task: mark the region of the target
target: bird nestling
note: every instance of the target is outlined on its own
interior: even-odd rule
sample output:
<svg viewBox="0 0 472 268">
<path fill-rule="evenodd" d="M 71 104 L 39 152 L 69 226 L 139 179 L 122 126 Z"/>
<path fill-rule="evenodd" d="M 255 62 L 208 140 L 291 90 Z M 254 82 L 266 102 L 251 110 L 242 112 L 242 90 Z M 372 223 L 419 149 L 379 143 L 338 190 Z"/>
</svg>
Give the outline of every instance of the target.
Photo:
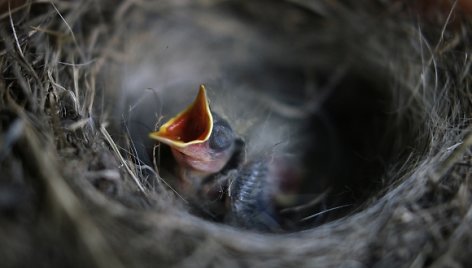
<svg viewBox="0 0 472 268">
<path fill-rule="evenodd" d="M 221 171 L 228 162 L 235 151 L 235 142 L 236 138 L 232 129 L 228 122 L 212 112 L 210 109 L 209 103 L 204 85 L 201 85 L 197 96 L 193 103 L 180 113 L 161 126 L 158 131 L 150 133 L 149 137 L 169 146 L 173 156 L 177 163 L 177 172 L 180 185 L 179 190 L 187 195 L 196 189 L 199 189 L 206 177 Z"/>
<path fill-rule="evenodd" d="M 269 154 L 263 153 L 264 157 L 253 157 L 247 161 L 244 154 L 246 150 L 244 142 L 237 135 L 228 122 L 216 113 L 211 110 L 205 87 L 201 85 L 198 94 L 192 104 L 162 125 L 159 130 L 150 133 L 149 137 L 168 146 L 175 161 L 174 170 L 177 181 L 175 185 L 178 192 L 191 202 L 192 206 L 197 206 L 215 219 L 223 220 L 231 224 L 248 229 L 263 231 L 275 231 L 280 229 L 273 199 L 279 192 L 277 188 L 277 182 L 280 178 L 273 172 L 274 166 Z"/>
</svg>

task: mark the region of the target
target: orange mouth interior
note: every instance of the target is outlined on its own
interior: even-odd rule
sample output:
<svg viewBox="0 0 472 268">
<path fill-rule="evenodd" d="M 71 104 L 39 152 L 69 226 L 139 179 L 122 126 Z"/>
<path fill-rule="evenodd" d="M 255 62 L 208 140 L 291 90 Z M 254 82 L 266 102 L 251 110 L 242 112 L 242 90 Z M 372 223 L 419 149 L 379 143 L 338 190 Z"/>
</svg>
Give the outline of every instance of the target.
<svg viewBox="0 0 472 268">
<path fill-rule="evenodd" d="M 183 111 L 171 119 L 160 127 L 159 131 L 150 133 L 150 137 L 168 145 L 175 147 L 185 147 L 192 144 L 204 143 L 211 135 L 213 124 L 213 119 L 210 110 L 205 88 L 204 85 L 201 85 L 197 96 L 193 103 Z"/>
</svg>

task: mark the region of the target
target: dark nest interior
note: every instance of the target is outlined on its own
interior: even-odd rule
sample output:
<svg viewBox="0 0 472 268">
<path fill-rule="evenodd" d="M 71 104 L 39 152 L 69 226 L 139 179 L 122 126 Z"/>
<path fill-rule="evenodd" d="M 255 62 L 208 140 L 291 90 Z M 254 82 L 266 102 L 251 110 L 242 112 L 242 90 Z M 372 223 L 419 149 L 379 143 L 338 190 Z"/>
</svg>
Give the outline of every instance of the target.
<svg viewBox="0 0 472 268">
<path fill-rule="evenodd" d="M 469 1 L 327 1 L 290 0 L 278 1 L 183 0 L 179 1 L 113 0 L 39 1 L 5 1 L 0 4 L 0 257 L 2 267 L 472 267 L 472 233 L 472 146 L 472 94 L 471 87 L 472 7 Z M 231 125 L 239 147 L 221 174 L 205 181 L 220 180 L 217 206 L 194 191 L 197 184 L 185 189 L 179 180 L 169 148 L 147 136 L 192 102 L 201 83 L 206 85 L 212 111 Z M 277 171 L 245 185 L 245 174 L 254 175 L 260 162 Z M 273 216 L 270 228 L 258 228 L 258 215 L 269 208 Z"/>
</svg>

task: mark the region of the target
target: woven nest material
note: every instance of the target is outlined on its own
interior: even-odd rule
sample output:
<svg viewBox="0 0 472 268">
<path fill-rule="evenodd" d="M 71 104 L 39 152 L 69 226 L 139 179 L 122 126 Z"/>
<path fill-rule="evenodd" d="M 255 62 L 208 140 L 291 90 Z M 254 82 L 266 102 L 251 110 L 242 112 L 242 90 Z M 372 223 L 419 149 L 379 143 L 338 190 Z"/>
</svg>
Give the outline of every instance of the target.
<svg viewBox="0 0 472 268">
<path fill-rule="evenodd" d="M 470 8 L 466 1 L 447 2 L 432 6 L 420 1 L 352 1 L 350 5 L 335 1 L 143 1 L 81 1 L 13 1 L 9 4 L 0 4 L 0 257 L 3 267 L 367 267 L 470 267 L 472 246 L 471 129 L 472 108 L 471 81 L 471 31 Z M 335 189 L 342 199 L 326 198 L 325 207 L 316 213 L 326 215 L 311 225 L 281 234 L 259 233 L 198 217 L 188 212 L 186 204 L 158 174 L 158 169 L 140 159 L 139 146 L 129 135 L 133 130 L 133 112 L 157 90 L 196 89 L 199 83 L 208 83 L 210 89 L 229 88 L 232 96 L 242 91 L 272 108 L 294 117 L 309 114 L 305 132 L 316 133 L 322 142 L 312 139 L 313 144 L 335 141 L 338 147 L 310 151 L 304 162 L 315 167 L 333 151 L 339 151 L 343 157 L 335 159 L 336 166 L 316 171 L 329 177 L 320 179 L 320 187 Z M 302 89 L 313 88 L 315 104 L 302 97 Z M 343 203 L 352 204 L 327 217 L 325 212 Z M 161 115 L 149 110 L 145 119 L 155 124 Z M 218 103 L 217 97 L 212 103 L 223 111 L 234 102 Z M 242 115 L 228 113 L 227 117 L 236 121 Z M 174 101 L 187 103 L 188 94 Z M 280 99 L 294 105 L 282 105 Z"/>
</svg>

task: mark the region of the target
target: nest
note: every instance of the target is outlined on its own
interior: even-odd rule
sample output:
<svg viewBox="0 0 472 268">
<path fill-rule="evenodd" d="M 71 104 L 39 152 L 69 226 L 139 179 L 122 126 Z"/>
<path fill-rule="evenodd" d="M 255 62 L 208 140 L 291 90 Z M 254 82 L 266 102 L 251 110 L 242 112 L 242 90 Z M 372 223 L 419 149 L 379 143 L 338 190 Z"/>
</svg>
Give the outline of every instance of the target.
<svg viewBox="0 0 472 268">
<path fill-rule="evenodd" d="M 466 1 L 447 2 L 434 7 L 397 1 L 358 2 L 349 5 L 334 1 L 152 1 L 82 1 L 14 1 L 0 6 L 0 62 L 2 74 L 0 78 L 0 234 L 2 238 L 0 256 L 5 267 L 147 267 L 153 266 L 206 267 L 451 267 L 470 266 L 472 204 L 470 179 L 472 134 L 470 130 L 472 107 L 470 66 L 471 28 Z M 300 88 L 315 87 L 316 103 L 294 101 L 295 105 L 267 104 L 294 116 L 305 113 L 306 131 L 318 130 L 316 144 L 329 144 L 309 150 L 304 164 L 318 166 L 335 151 L 344 157 L 333 157 L 335 165 L 315 170 L 323 176 L 315 186 L 334 189 L 342 198 L 326 198 L 315 223 L 283 234 L 258 233 L 201 218 L 189 212 L 186 205 L 159 174 L 155 166 L 143 164 L 138 147 L 130 138 L 132 111 L 140 105 L 148 87 L 194 87 L 203 81 L 215 87 L 272 89 L 251 91 L 252 97 L 267 100 L 269 94 L 285 100 L 304 94 Z M 330 214 L 329 209 L 342 206 L 343 202 L 354 204 Z M 148 120 L 159 121 L 155 113 Z"/>
</svg>

